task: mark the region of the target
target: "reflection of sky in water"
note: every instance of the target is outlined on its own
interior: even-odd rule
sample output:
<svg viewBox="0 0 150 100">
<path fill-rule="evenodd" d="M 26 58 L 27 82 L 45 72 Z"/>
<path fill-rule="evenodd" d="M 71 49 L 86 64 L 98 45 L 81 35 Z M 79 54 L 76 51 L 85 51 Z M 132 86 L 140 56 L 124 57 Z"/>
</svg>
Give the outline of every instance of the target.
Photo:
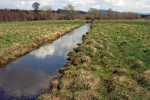
<svg viewBox="0 0 150 100">
<path fill-rule="evenodd" d="M 82 35 L 86 33 L 89 29 L 89 24 L 87 24 L 83 26 L 66 35 L 52 43 L 53 44 L 46 45 L 42 47 L 37 50 L 35 50 L 27 55 L 12 63 L 8 65 L 7 66 L 6 68 L 2 69 L 0 69 L 0 100 L 4 100 L 9 99 L 11 100 L 15 98 L 24 99 L 28 99 L 26 98 L 27 96 L 29 100 L 30 96 L 32 100 L 34 100 L 37 95 L 49 87 L 49 82 L 51 78 L 58 74 L 58 69 L 62 67 L 66 62 L 67 54 L 75 47 L 77 43 L 81 43 L 82 41 Z"/>
<path fill-rule="evenodd" d="M 22 67 L 15 67 L 7 69 L 6 67 L 6 70 L 0 71 L 1 74 L 0 79 L 0 86 L 7 94 L 5 95 L 8 95 L 16 97 L 24 96 L 28 97 L 32 96 L 44 89 L 48 88 L 49 80 L 50 80 L 50 76 L 45 74 L 44 72 L 40 71 L 34 71 L 34 74 L 33 71 L 25 67 L 21 66 Z"/>
</svg>

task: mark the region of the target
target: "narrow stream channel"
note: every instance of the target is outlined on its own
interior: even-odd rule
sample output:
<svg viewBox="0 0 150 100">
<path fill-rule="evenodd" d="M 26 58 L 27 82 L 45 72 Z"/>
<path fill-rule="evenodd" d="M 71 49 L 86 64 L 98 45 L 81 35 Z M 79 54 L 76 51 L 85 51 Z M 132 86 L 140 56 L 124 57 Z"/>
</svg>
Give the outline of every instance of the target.
<svg viewBox="0 0 150 100">
<path fill-rule="evenodd" d="M 35 50 L 28 54 L 13 62 L 9 64 L 4 68 L 0 70 L 0 100 L 35 100 L 39 94 L 40 95 L 44 90 L 48 89 L 50 82 L 50 80 L 59 74 L 58 71 L 67 61 L 68 56 L 66 55 L 71 51 L 72 51 L 74 47 L 76 47 L 78 43 L 82 43 L 82 38 L 83 34 L 84 34 L 90 30 L 90 24 L 86 24 L 78 28 L 67 34 L 50 44 L 44 46 L 36 50 Z"/>
</svg>

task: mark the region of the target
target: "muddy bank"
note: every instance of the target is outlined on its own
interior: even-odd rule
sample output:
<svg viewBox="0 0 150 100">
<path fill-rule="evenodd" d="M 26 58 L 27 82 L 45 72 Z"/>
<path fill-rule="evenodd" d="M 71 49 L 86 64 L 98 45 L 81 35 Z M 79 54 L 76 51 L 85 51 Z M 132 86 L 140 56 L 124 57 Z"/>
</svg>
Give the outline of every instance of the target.
<svg viewBox="0 0 150 100">
<path fill-rule="evenodd" d="M 54 78 L 51 82 L 50 88 L 42 95 L 37 99 L 42 100 L 107 100 L 111 99 L 124 100 L 140 99 L 149 100 L 150 95 L 149 88 L 150 90 L 149 74 L 150 76 L 149 61 L 149 50 L 147 46 L 143 47 L 140 45 L 145 42 L 146 44 L 149 40 L 145 39 L 141 39 L 148 36 L 148 32 L 149 28 L 146 24 L 150 25 L 149 22 L 143 22 L 137 21 L 133 22 L 127 21 L 94 21 L 92 28 L 90 32 L 83 36 L 83 44 L 78 44 L 79 46 L 69 53 L 68 63 L 61 69 L 58 71 L 62 74 L 56 78 Z M 140 39 L 141 34 L 144 34 Z M 142 30 L 144 27 L 144 31 Z"/>
<path fill-rule="evenodd" d="M 14 44 L 12 47 L 5 51 L 6 52 L 1 55 L 0 56 L 0 67 L 2 67 L 15 60 L 21 57 L 22 56 L 23 56 L 36 49 L 46 44 L 51 43 L 62 36 L 75 29 L 81 26 L 82 25 L 77 25 L 71 28 L 72 29 L 65 30 L 62 32 L 57 33 L 49 36 L 50 35 L 46 35 L 42 37 L 44 38 L 40 38 L 33 43 L 32 43 L 29 45 L 22 47 L 21 48 L 19 44 Z"/>
<path fill-rule="evenodd" d="M 41 47 L 18 59 L 5 66 L 5 68 L 1 69 L 0 70 L 0 98 L 8 98 L 11 100 L 13 99 L 18 100 L 28 100 L 26 99 L 34 100 L 44 91 L 49 88 L 50 83 L 49 85 L 51 79 L 61 74 L 57 71 L 61 68 L 66 64 L 68 56 L 67 54 L 71 51 L 73 50 L 73 48 L 77 47 L 77 44 L 82 43 L 82 36 L 89 31 L 90 27 L 90 24 L 86 24 L 72 31 L 53 42 L 54 43 L 47 44 Z M 9 81 L 12 80 L 14 81 Z"/>
<path fill-rule="evenodd" d="M 60 86 L 62 82 L 62 80 L 61 80 L 66 74 L 68 75 L 70 74 L 64 73 L 68 70 L 72 70 L 70 69 L 74 67 L 74 65 L 77 65 L 81 63 L 87 65 L 85 64 L 89 64 L 91 62 L 89 57 L 87 56 L 82 55 L 79 57 L 75 56 L 75 54 L 79 51 L 80 51 L 81 46 L 82 44 L 81 43 L 77 44 L 79 46 L 75 48 L 74 47 L 73 52 L 72 50 L 69 54 L 68 52 L 68 61 L 64 66 L 63 68 L 59 69 L 59 73 L 61 74 L 51 80 L 50 82 L 50 86 L 49 89 L 46 90 L 42 95 L 37 98 L 40 100 L 65 100 L 58 96 L 59 97 L 55 97 L 59 91 L 60 91 L 62 87 Z M 82 36 L 82 40 L 84 44 L 84 40 L 89 33 L 88 31 L 87 33 Z M 91 21 L 86 22 L 89 23 L 91 23 Z M 90 28 L 92 28 L 92 25 L 90 25 Z"/>
</svg>

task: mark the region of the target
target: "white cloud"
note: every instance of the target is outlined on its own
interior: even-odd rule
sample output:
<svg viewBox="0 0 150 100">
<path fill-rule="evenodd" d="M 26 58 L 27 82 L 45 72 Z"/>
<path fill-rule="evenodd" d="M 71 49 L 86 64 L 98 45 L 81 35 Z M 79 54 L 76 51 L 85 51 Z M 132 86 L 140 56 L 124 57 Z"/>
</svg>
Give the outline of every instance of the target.
<svg viewBox="0 0 150 100">
<path fill-rule="evenodd" d="M 100 9 L 100 5 L 95 5 L 93 6 L 91 7 L 93 8 Z"/>
<path fill-rule="evenodd" d="M 150 2 L 146 2 L 139 1 L 135 2 L 134 6 L 131 6 L 138 9 L 142 9 L 145 8 L 150 9 Z"/>
<path fill-rule="evenodd" d="M 139 9 L 145 8 L 149 8 L 150 6 L 149 7 L 150 3 L 148 0 L 104 0 L 105 2 L 111 4 L 113 6 L 117 6 L 124 7 L 129 8 L 127 7 L 136 8 L 141 8 Z"/>
<path fill-rule="evenodd" d="M 83 0 L 12 0 L 14 1 L 10 0 L 1 0 L 0 3 L 0 8 L 13 8 L 17 9 L 15 8 L 22 9 L 32 9 L 32 6 L 31 6 L 33 2 L 39 2 L 41 6 L 40 7 L 44 6 L 45 5 L 49 5 L 53 7 L 53 9 L 63 8 L 64 6 L 68 4 L 72 4 L 77 10 L 81 10 L 86 11 L 91 7 L 99 8 L 101 9 L 105 9 L 112 8 L 113 10 L 122 11 L 130 11 L 141 12 L 145 12 L 150 13 L 149 8 L 150 10 L 150 0 L 85 0 L 87 1 Z"/>
<path fill-rule="evenodd" d="M 124 6 L 125 5 L 125 1 L 123 0 L 104 0 L 105 2 L 110 3 L 115 6 Z"/>
<path fill-rule="evenodd" d="M 22 8 L 31 6 L 34 2 L 32 1 L 17 1 L 16 5 L 17 4 L 16 6 L 19 8 Z"/>
<path fill-rule="evenodd" d="M 150 6 L 148 5 L 150 5 L 150 1 L 148 0 L 104 0 L 104 1 L 106 4 L 107 6 L 107 4 L 114 9 L 119 11 L 122 10 L 126 11 L 141 12 L 148 12 L 149 13 Z"/>
<path fill-rule="evenodd" d="M 95 0 L 85 0 L 87 1 L 79 0 L 69 0 L 71 3 L 76 4 L 90 4 L 95 3 Z"/>
<path fill-rule="evenodd" d="M 124 6 L 125 4 L 126 3 L 122 0 L 119 0 L 117 4 L 116 2 L 116 6 Z"/>
</svg>

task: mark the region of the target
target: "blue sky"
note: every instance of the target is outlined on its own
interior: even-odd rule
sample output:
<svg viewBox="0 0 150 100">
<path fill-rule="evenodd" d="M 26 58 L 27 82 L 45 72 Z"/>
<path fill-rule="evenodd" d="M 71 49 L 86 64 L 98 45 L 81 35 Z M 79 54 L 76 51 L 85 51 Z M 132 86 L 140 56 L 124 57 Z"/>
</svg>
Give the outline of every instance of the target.
<svg viewBox="0 0 150 100">
<path fill-rule="evenodd" d="M 150 13 L 150 0 L 1 0 L 0 3 L 0 8 L 10 8 L 27 9 L 32 9 L 31 5 L 33 4 L 31 3 L 37 2 L 41 4 L 40 7 L 44 6 L 44 5 L 48 6 L 52 6 L 52 8 L 56 10 L 56 9 L 61 8 L 62 8 L 68 4 L 71 4 L 76 7 L 74 8 L 78 10 L 88 11 L 89 8 L 92 7 L 100 9 L 106 9 L 111 8 L 116 11 L 126 11 L 126 12 L 128 11 L 144 13 Z"/>
</svg>

